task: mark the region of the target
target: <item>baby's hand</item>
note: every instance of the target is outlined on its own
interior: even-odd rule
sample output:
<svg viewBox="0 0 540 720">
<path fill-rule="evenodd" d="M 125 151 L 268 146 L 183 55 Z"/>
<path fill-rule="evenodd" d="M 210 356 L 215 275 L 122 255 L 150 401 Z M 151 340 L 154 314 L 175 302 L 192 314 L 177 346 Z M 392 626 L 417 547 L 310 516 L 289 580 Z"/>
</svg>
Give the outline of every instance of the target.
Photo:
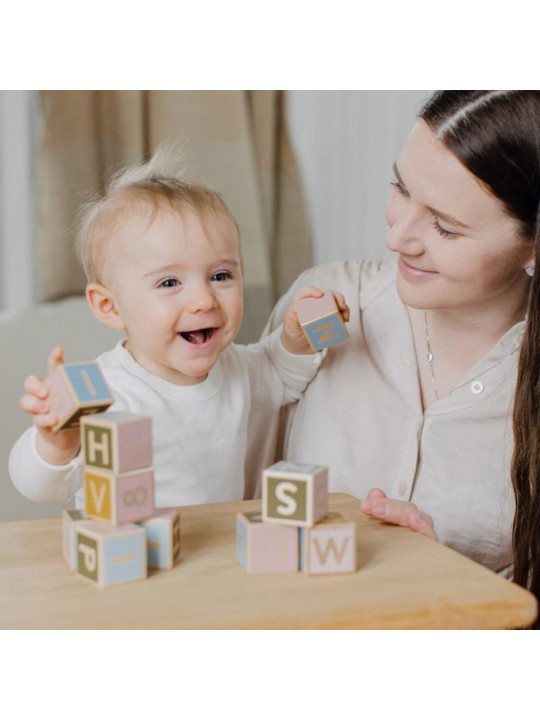
<svg viewBox="0 0 540 720">
<path fill-rule="evenodd" d="M 299 354 L 309 354 L 313 352 L 311 347 L 300 324 L 295 307 L 299 300 L 310 297 L 316 298 L 320 298 L 324 295 L 324 291 L 314 286 L 309 286 L 299 289 L 294 297 L 292 306 L 289 309 L 284 318 L 281 338 L 285 349 L 292 353 Z M 335 291 L 331 291 L 344 321 L 349 323 L 350 317 L 350 310 L 343 295 Z"/>
<path fill-rule="evenodd" d="M 79 428 L 66 429 L 55 432 L 52 429 L 57 421 L 56 415 L 49 406 L 49 389 L 44 380 L 34 376 L 28 376 L 24 383 L 25 394 L 20 398 L 20 406 L 32 416 L 32 420 L 37 429 L 37 449 L 41 457 L 46 461 L 55 465 L 65 464 L 75 457 L 78 451 L 80 443 L 80 433 Z M 59 365 L 63 364 L 63 351 L 62 347 L 56 347 L 51 352 L 48 359 L 48 370 L 49 376 Z"/>
</svg>

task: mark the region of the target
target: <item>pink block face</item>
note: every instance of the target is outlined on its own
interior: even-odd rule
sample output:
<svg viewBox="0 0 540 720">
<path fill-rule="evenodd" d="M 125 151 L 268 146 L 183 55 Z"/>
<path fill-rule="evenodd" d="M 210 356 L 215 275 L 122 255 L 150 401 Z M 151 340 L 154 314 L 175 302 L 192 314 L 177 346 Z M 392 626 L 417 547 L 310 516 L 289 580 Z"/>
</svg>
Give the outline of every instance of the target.
<svg viewBox="0 0 540 720">
<path fill-rule="evenodd" d="M 152 470 L 125 475 L 117 477 L 116 490 L 116 513 L 115 524 L 133 523 L 147 519 L 153 515 L 155 510 L 154 499 L 155 495 L 154 488 L 154 475 Z"/>
<path fill-rule="evenodd" d="M 306 546 L 304 550 L 304 570 L 310 574 L 323 574 L 352 572 L 356 571 L 356 547 L 355 526 L 323 526 L 310 529 L 305 538 Z"/>
<path fill-rule="evenodd" d="M 151 466 L 153 461 L 151 418 L 141 418 L 140 420 L 118 424 L 118 472 L 122 472 L 138 468 Z"/>
<path fill-rule="evenodd" d="M 333 313 L 338 312 L 332 293 L 326 290 L 321 298 L 306 298 L 299 300 L 296 306 L 300 324 L 304 325 L 317 319 Z"/>
<path fill-rule="evenodd" d="M 251 537 L 251 572 L 269 573 L 274 572 L 290 572 L 298 570 L 298 528 L 273 525 L 261 525 L 252 526 Z"/>
<path fill-rule="evenodd" d="M 56 415 L 60 424 L 72 415 L 78 407 L 69 389 L 66 381 L 60 371 L 56 370 L 52 375 L 47 378 L 45 382 L 49 388 L 50 395 L 49 404 L 52 410 Z"/>
<path fill-rule="evenodd" d="M 313 493 L 313 522 L 315 523 L 326 515 L 328 511 L 328 470 L 326 469 L 314 478 Z"/>
</svg>

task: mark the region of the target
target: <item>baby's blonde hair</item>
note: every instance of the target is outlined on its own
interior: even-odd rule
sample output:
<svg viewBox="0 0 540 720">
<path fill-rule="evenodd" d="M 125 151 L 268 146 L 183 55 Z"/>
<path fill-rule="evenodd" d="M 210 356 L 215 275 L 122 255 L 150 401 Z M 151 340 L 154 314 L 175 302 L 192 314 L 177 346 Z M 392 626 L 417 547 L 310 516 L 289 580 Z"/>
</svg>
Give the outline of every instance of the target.
<svg viewBox="0 0 540 720">
<path fill-rule="evenodd" d="M 78 216 L 76 238 L 76 252 L 85 272 L 88 282 L 106 284 L 106 248 L 115 228 L 124 220 L 138 210 L 148 216 L 151 222 L 160 211 L 174 210 L 181 213 L 189 208 L 199 216 L 205 228 L 209 220 L 227 227 L 240 238 L 240 231 L 237 223 L 220 194 L 201 184 L 181 179 L 179 170 L 181 155 L 167 146 L 160 146 L 149 161 L 140 163 L 124 168 L 112 175 L 106 183 L 104 192 L 81 207 Z"/>
</svg>

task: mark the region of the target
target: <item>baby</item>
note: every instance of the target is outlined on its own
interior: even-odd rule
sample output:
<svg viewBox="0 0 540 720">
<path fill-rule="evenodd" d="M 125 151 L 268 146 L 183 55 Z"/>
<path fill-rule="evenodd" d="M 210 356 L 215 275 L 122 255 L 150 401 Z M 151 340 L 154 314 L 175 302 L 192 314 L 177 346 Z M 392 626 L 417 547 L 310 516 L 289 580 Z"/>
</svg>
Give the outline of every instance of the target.
<svg viewBox="0 0 540 720">
<path fill-rule="evenodd" d="M 243 279 L 239 226 L 219 195 L 204 186 L 180 180 L 161 170 L 159 153 L 151 162 L 126 170 L 111 181 L 103 197 L 83 208 L 76 247 L 88 278 L 86 297 L 96 319 L 126 334 L 112 350 L 96 358 L 116 400 L 109 410 L 151 415 L 153 424 L 156 507 L 165 507 L 243 499 L 249 419 L 255 412 L 273 414 L 280 406 L 296 401 L 319 368 L 323 354 L 312 354 L 292 305 L 281 327 L 262 343 L 245 346 L 234 344 L 243 316 Z M 84 505 L 79 429 L 51 430 L 57 420 L 49 406 L 47 385 L 33 375 L 25 381 L 21 407 L 33 416 L 33 425 L 19 439 L 12 450 L 9 463 L 11 479 L 20 492 L 33 501 L 66 502 L 76 493 L 76 508 Z M 63 361 L 63 349 L 58 347 L 51 352 L 48 362 L 49 374 Z M 294 299 L 323 296 L 321 290 L 311 287 L 301 289 Z M 341 294 L 334 295 L 346 322 L 350 313 Z"/>
</svg>

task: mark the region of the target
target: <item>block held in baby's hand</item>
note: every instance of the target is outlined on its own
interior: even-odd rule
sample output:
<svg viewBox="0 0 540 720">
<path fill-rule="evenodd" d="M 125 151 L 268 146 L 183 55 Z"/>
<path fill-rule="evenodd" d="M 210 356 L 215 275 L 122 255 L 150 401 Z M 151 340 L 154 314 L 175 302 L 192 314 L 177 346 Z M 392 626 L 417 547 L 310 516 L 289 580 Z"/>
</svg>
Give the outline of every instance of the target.
<svg viewBox="0 0 540 720">
<path fill-rule="evenodd" d="M 321 298 L 314 298 L 310 297 L 299 300 L 295 306 L 300 324 L 312 349 L 317 351 L 348 338 L 348 332 L 331 290 L 326 290 Z"/>
<path fill-rule="evenodd" d="M 49 389 L 49 404 L 52 411 L 57 417 L 57 422 L 53 428 L 53 431 L 77 427 L 82 416 L 99 412 L 104 410 L 114 403 L 114 398 L 97 364 L 93 363 L 61 364 L 45 381 Z"/>
</svg>

